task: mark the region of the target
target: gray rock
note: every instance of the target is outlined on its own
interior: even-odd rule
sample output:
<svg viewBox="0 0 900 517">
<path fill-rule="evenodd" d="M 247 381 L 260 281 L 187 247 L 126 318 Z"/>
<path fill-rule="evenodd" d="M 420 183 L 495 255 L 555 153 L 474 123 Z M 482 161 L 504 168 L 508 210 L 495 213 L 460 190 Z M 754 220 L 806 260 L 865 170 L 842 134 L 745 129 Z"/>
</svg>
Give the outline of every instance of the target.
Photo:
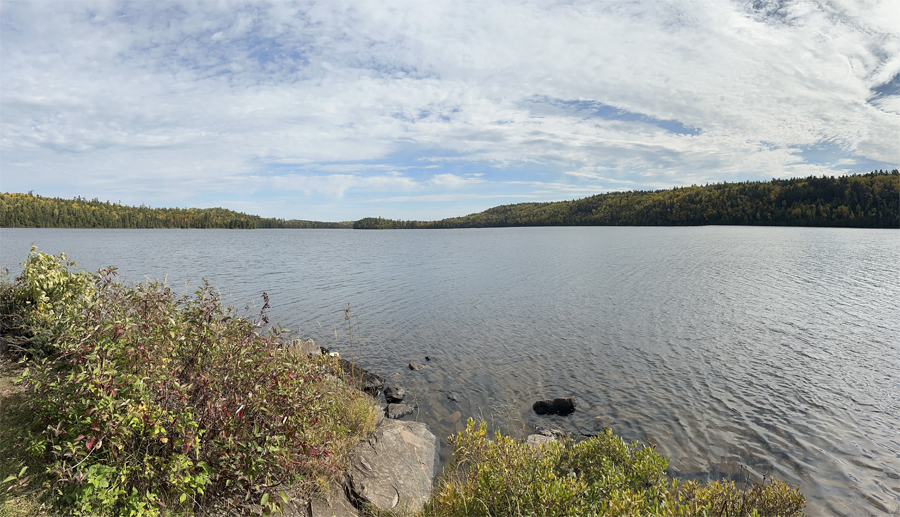
<svg viewBox="0 0 900 517">
<path fill-rule="evenodd" d="M 345 380 L 350 383 L 354 384 L 362 390 L 372 395 L 376 394 L 384 387 L 385 379 L 364 369 L 354 365 L 348 360 L 338 357 L 337 359 L 340 367 L 343 371 L 345 375 Z"/>
<path fill-rule="evenodd" d="M 525 444 L 533 446 L 538 446 L 550 443 L 557 441 L 556 438 L 540 434 L 530 434 L 525 440 Z"/>
<path fill-rule="evenodd" d="M 385 420 L 366 440 L 357 445 L 350 455 L 350 465 L 347 471 L 348 487 L 351 498 L 359 503 L 371 504 L 380 510 L 393 510 L 405 507 L 415 511 L 420 510 L 430 495 L 438 464 L 439 442 L 423 423 L 391 420 Z"/>
<path fill-rule="evenodd" d="M 430 366 L 419 363 L 411 362 L 409 364 L 409 368 L 412 370 L 420 370 L 428 368 Z"/>
<path fill-rule="evenodd" d="M 571 433 L 564 430 L 561 426 L 554 422 L 547 420 L 540 420 L 534 426 L 534 431 L 538 434 L 556 439 L 571 438 Z"/>
<path fill-rule="evenodd" d="M 385 398 L 388 403 L 398 403 L 402 401 L 406 394 L 404 388 L 396 386 L 386 387 L 384 391 Z"/>
<path fill-rule="evenodd" d="M 359 517 L 360 513 L 351 503 L 343 492 L 332 494 L 330 500 L 323 498 L 315 498 L 310 502 L 308 511 L 309 517 Z"/>
<path fill-rule="evenodd" d="M 538 414 L 557 414 L 565 416 L 575 411 L 576 405 L 576 400 L 574 396 L 559 398 L 537 401 L 533 406 L 533 410 Z"/>
<path fill-rule="evenodd" d="M 290 500 L 282 505 L 282 517 L 359 517 L 360 513 L 352 504 L 343 490 L 331 487 L 329 495 L 317 495 L 311 500 L 298 501 L 296 500 Z M 258 510 L 260 513 L 262 509 L 260 506 Z"/>
<path fill-rule="evenodd" d="M 415 408 L 406 404 L 400 403 L 388 403 L 385 409 L 385 414 L 388 418 L 393 419 L 397 419 L 412 413 L 415 411 Z"/>
<path fill-rule="evenodd" d="M 289 349 L 296 354 L 310 357 L 313 356 L 321 355 L 321 348 L 315 345 L 314 341 L 311 339 L 295 339 L 288 344 Z"/>
</svg>

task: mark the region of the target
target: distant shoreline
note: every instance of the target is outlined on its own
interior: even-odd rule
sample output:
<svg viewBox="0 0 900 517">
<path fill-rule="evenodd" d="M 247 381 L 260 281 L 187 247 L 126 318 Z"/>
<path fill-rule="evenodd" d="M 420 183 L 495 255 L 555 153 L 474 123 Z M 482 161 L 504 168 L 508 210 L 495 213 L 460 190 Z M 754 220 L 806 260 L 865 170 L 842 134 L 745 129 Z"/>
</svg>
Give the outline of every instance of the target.
<svg viewBox="0 0 900 517">
<path fill-rule="evenodd" d="M 709 225 L 874 228 L 900 228 L 900 171 L 894 170 L 838 177 L 811 177 L 759 182 L 726 183 L 648 191 L 612 192 L 569 201 L 503 205 L 465 216 L 432 221 L 398 220 L 370 217 L 354 221 L 330 222 L 262 217 L 222 208 L 158 208 L 128 206 L 98 200 L 47 198 L 31 193 L 0 193 L 0 228 L 140 229 L 425 229 L 558 226 L 705 226 Z"/>
</svg>

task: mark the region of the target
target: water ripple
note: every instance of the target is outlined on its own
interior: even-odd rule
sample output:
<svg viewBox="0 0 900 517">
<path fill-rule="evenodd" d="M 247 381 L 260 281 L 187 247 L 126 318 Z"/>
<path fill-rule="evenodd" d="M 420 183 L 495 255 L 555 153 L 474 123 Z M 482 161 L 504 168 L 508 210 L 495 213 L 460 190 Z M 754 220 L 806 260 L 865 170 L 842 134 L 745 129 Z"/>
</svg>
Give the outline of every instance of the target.
<svg viewBox="0 0 900 517">
<path fill-rule="evenodd" d="M 317 230 L 232 231 L 148 230 L 0 230 L 0 264 L 13 266 L 24 259 L 32 241 L 46 252 L 66 252 L 88 270 L 115 263 L 126 280 L 161 279 L 187 293 L 204 277 L 219 288 L 226 303 L 257 312 L 263 290 L 272 297 L 271 321 L 350 354 L 345 308 L 350 304 L 357 362 L 406 387 L 420 407 L 417 417 L 442 437 L 458 431 L 462 423 L 448 418 L 454 412 L 487 418 L 491 425 L 521 437 L 538 418 L 529 408 L 536 398 L 575 393 L 580 409 L 560 424 L 587 435 L 606 425 L 627 438 L 651 443 L 670 459 L 670 471 L 683 479 L 757 481 L 769 476 L 800 486 L 809 501 L 809 515 L 883 515 L 900 509 L 900 343 L 899 239 L 893 230 L 703 227 L 699 228 L 540 228 L 369 232 Z M 405 364 L 430 356 L 432 369 L 412 373 Z M 463 395 L 457 403 L 446 398 L 452 391 Z"/>
</svg>

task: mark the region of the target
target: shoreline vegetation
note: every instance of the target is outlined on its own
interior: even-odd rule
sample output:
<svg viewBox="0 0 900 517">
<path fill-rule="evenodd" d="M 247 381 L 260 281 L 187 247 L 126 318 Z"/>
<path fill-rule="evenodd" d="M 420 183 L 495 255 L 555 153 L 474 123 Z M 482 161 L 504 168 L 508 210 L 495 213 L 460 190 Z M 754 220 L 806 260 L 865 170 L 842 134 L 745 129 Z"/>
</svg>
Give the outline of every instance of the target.
<svg viewBox="0 0 900 517">
<path fill-rule="evenodd" d="M 900 228 L 900 172 L 896 169 L 842 177 L 814 177 L 758 182 L 726 183 L 651 191 L 612 192 L 569 201 L 504 205 L 466 216 L 428 222 L 365 218 L 353 223 L 353 229 L 408 229 L 546 226 L 687 226 L 720 225 L 887 228 Z"/>
<path fill-rule="evenodd" d="M 832 177 L 825 176 L 754 182 L 725 183 L 650 191 L 612 192 L 569 201 L 503 205 L 478 213 L 435 221 L 409 221 L 367 217 L 357 221 L 329 222 L 267 218 L 221 208 L 158 208 L 128 206 L 99 200 L 48 198 L 28 193 L 0 193 L 0 228 L 95 228 L 138 229 L 161 228 L 196 229 L 296 229 L 319 228 L 362 229 L 422 229 L 545 226 L 680 226 L 725 225 L 892 228 L 900 228 L 900 172 L 895 169 L 889 172 L 881 170 L 859 175 Z"/>
<path fill-rule="evenodd" d="M 280 514 L 283 505 L 312 500 L 342 478 L 349 451 L 379 426 L 376 399 L 356 388 L 357 380 L 343 374 L 339 361 L 329 355 L 298 353 L 266 319 L 267 295 L 259 315 L 248 318 L 222 306 L 206 282 L 191 296 L 178 297 L 163 283 L 122 284 L 111 267 L 94 274 L 77 270 L 65 255 L 49 255 L 32 250 L 18 277 L 0 282 L 0 356 L 0 516 L 49 515 L 140 516 Z M 737 486 L 732 482 L 681 482 L 666 476 L 667 460 L 648 446 L 626 442 L 608 431 L 578 442 L 568 439 L 535 445 L 497 433 L 492 437 L 470 418 L 466 430 L 450 437 L 454 460 L 437 479 L 425 507 L 382 511 L 365 506 L 363 514 L 416 516 L 621 515 L 700 516 L 801 516 L 806 501 L 800 491 L 776 480 L 750 486 Z"/>
</svg>

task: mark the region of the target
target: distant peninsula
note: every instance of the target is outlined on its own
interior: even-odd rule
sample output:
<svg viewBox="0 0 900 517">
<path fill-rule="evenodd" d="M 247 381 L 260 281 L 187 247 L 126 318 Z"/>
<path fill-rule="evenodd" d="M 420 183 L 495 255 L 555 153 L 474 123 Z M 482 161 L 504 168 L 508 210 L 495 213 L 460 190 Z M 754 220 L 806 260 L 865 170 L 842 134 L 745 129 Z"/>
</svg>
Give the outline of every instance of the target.
<svg viewBox="0 0 900 517">
<path fill-rule="evenodd" d="M 26 194 L 16 193 L 0 193 L 0 227 L 51 228 L 92 228 L 137 229 L 171 228 L 178 229 L 243 229 L 276 228 L 298 229 L 313 228 L 351 228 L 354 222 L 328 222 L 266 218 L 221 208 L 153 208 L 145 206 L 130 206 L 81 198 L 68 199 L 41 197 L 30 192 Z"/>
<path fill-rule="evenodd" d="M 535 226 L 673 226 L 728 225 L 888 228 L 900 228 L 900 171 L 894 170 L 837 177 L 814 177 L 752 182 L 724 183 L 649 191 L 612 192 L 569 201 L 503 205 L 478 213 L 435 221 L 407 221 L 369 217 L 357 221 L 331 222 L 267 218 L 221 208 L 153 208 L 145 206 L 130 206 L 81 198 L 69 199 L 43 197 L 32 193 L 0 193 L 0 227 L 53 228 L 81 228 L 282 229 L 329 228 L 382 229 L 471 228 Z"/>
<path fill-rule="evenodd" d="M 715 184 L 650 191 L 611 192 L 570 201 L 513 204 L 495 207 L 479 213 L 431 222 L 365 218 L 355 222 L 353 228 L 362 229 L 476 228 L 534 226 L 673 226 L 728 225 L 882 228 L 900 228 L 900 173 L 896 169 L 839 177 L 814 177 L 780 180 Z"/>
</svg>

